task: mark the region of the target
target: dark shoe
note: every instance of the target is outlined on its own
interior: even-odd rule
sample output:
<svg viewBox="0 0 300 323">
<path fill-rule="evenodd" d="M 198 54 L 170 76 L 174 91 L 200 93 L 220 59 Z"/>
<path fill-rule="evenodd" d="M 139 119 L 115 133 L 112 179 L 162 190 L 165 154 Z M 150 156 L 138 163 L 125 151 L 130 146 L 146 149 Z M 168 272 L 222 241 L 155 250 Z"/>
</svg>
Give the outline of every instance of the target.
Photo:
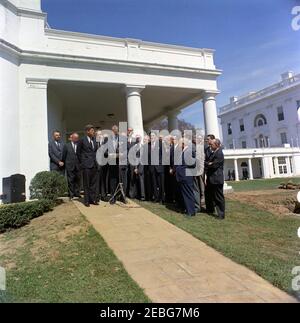
<svg viewBox="0 0 300 323">
<path fill-rule="evenodd" d="M 109 201 L 111 205 L 112 205 L 116 204 L 116 200 L 117 199 L 113 198 Z"/>
<path fill-rule="evenodd" d="M 140 201 L 145 202 L 146 201 L 144 197 L 143 196 L 140 200 Z"/>
<path fill-rule="evenodd" d="M 91 203 L 92 205 L 99 206 L 99 203 L 96 201 L 95 201 Z"/>
<path fill-rule="evenodd" d="M 90 204 L 88 203 L 84 203 L 85 207 L 90 207 Z"/>
</svg>

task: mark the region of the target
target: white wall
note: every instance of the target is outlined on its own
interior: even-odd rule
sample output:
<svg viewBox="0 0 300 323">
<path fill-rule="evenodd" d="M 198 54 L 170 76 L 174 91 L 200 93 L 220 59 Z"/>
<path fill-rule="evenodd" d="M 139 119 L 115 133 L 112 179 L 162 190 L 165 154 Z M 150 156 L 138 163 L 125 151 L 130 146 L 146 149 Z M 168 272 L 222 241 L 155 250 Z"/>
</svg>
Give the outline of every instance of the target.
<svg viewBox="0 0 300 323">
<path fill-rule="evenodd" d="M 2 178 L 18 173 L 20 170 L 19 157 L 19 135 L 20 137 L 19 128 L 19 91 L 18 80 L 19 76 L 18 71 L 18 62 L 11 57 L 9 59 L 4 52 L 0 52 L 0 157 L 0 182 L 2 182 Z M 2 189 L 2 184 L 0 184 L 0 192 Z"/>
<path fill-rule="evenodd" d="M 59 97 L 52 91 L 48 91 L 48 138 L 50 139 L 54 130 L 60 130 L 64 139 L 66 133 L 66 129 L 64 119 L 64 115 L 63 106 L 61 101 Z"/>
</svg>

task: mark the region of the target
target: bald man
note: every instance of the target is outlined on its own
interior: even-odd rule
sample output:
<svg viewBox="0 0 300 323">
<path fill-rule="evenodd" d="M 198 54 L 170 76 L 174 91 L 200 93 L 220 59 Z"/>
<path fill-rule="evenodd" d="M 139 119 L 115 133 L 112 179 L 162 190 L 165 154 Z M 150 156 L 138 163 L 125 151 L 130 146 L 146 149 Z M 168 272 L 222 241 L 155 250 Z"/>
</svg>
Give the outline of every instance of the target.
<svg viewBox="0 0 300 323">
<path fill-rule="evenodd" d="M 80 182 L 81 178 L 80 163 L 78 157 L 77 151 L 79 136 L 76 132 L 70 135 L 70 142 L 65 145 L 63 150 L 62 159 L 65 165 L 66 169 L 67 178 L 68 182 L 69 198 L 72 199 L 75 197 L 80 197 Z"/>
</svg>

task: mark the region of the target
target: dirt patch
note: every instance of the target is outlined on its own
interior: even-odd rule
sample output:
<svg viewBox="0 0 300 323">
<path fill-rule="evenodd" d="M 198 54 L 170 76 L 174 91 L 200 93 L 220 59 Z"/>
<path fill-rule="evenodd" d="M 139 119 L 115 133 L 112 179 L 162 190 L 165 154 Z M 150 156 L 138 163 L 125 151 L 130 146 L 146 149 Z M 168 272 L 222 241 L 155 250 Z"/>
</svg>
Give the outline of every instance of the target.
<svg viewBox="0 0 300 323">
<path fill-rule="evenodd" d="M 56 207 L 53 211 L 46 214 L 41 217 L 32 220 L 29 225 L 16 230 L 9 231 L 0 235 L 0 255 L 1 261 L 0 265 L 5 265 L 6 268 L 13 268 L 17 266 L 12 261 L 15 254 L 21 249 L 27 248 L 35 260 L 41 260 L 42 258 L 50 256 L 51 259 L 55 260 L 59 257 L 59 253 L 53 250 L 53 243 L 68 243 L 71 237 L 87 231 L 89 224 L 80 213 L 76 207 L 72 202 L 68 202 Z"/>
<path fill-rule="evenodd" d="M 259 209 L 267 211 L 272 213 L 272 214 L 281 216 L 288 215 L 292 215 L 293 213 L 294 202 L 296 199 L 297 192 L 291 191 L 284 191 L 277 189 L 275 190 L 248 191 L 246 192 L 238 192 L 228 195 L 229 199 L 237 200 L 237 201 L 249 204 L 258 208 Z"/>
</svg>

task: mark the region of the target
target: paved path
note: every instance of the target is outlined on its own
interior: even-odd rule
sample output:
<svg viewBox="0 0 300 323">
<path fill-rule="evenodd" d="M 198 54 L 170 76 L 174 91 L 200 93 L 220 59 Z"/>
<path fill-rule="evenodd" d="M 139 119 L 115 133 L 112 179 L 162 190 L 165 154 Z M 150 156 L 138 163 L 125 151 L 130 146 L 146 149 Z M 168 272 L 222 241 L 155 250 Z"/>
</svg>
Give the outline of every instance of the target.
<svg viewBox="0 0 300 323">
<path fill-rule="evenodd" d="M 131 202 L 129 206 L 110 205 L 103 203 L 98 207 L 85 208 L 80 202 L 74 202 L 81 211 L 101 235 L 122 263 L 130 275 L 141 287 L 153 302 L 191 302 L 195 303 L 210 302 L 296 302 L 293 298 L 273 286 L 248 269 L 235 263 L 184 231 L 171 224 L 149 211 Z"/>
</svg>

